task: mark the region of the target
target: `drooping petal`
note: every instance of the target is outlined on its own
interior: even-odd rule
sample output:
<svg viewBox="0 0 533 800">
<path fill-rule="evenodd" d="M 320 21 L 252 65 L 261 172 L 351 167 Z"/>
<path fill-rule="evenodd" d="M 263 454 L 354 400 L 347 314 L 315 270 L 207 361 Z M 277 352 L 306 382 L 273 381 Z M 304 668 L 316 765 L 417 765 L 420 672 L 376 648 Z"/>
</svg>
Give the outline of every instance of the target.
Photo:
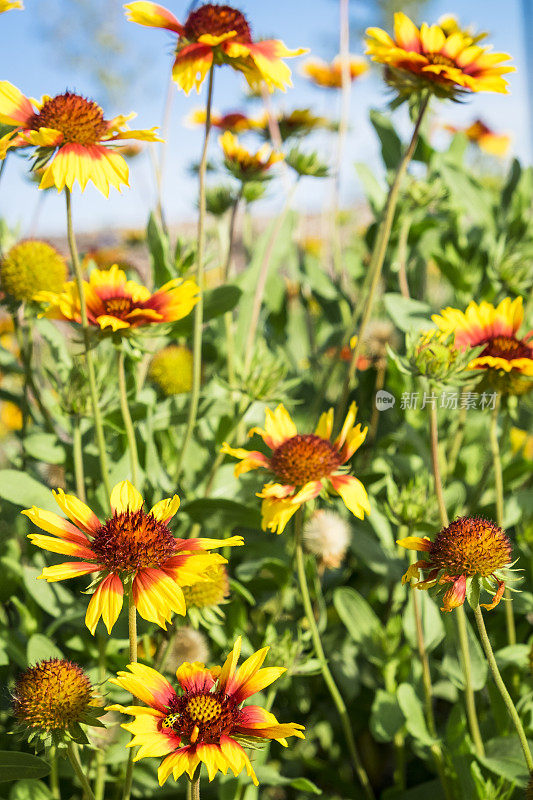
<svg viewBox="0 0 533 800">
<path fill-rule="evenodd" d="M 175 781 L 185 773 L 192 779 L 200 760 L 196 752 L 195 746 L 191 745 L 179 749 L 165 758 L 158 769 L 158 780 L 161 787 L 164 783 L 172 772 Z"/>
<path fill-rule="evenodd" d="M 249 759 L 246 753 L 240 744 L 227 735 L 220 736 L 220 748 L 227 761 L 227 762 L 236 778 L 245 767 L 247 773 L 251 778 L 255 786 L 259 786 L 258 781 Z"/>
<path fill-rule="evenodd" d="M 240 459 L 241 463 L 236 464 L 234 472 L 236 478 L 249 471 L 259 467 L 270 468 L 270 461 L 264 454 L 259 451 L 250 451 L 243 448 L 233 448 L 226 442 L 224 442 L 221 449 L 222 453 L 232 456 L 234 458 Z"/>
<path fill-rule="evenodd" d="M 139 613 L 143 618 L 153 622 L 166 630 L 166 622 L 170 622 L 173 612 L 185 616 L 186 608 L 184 596 L 181 587 L 164 570 L 156 568 L 145 568 L 138 571 L 133 582 L 133 595 L 135 604 Z"/>
<path fill-rule="evenodd" d="M 335 475 L 330 477 L 331 484 L 335 491 L 340 495 L 346 506 L 357 518 L 363 519 L 365 514 L 369 514 L 371 510 L 369 498 L 365 488 L 361 482 L 353 476 L 347 475 Z"/>
<path fill-rule="evenodd" d="M 103 565 L 98 564 L 91 562 L 74 562 L 67 562 L 44 568 L 41 575 L 38 577 L 50 582 L 54 582 L 81 576 L 94 572 L 100 571 L 104 569 Z"/>
<path fill-rule="evenodd" d="M 94 635 L 100 616 L 102 618 L 109 634 L 110 634 L 114 624 L 118 618 L 123 604 L 123 595 L 124 591 L 122 583 L 117 574 L 110 574 L 99 584 L 90 601 L 87 610 L 85 620 L 86 625 L 90 632 Z"/>
<path fill-rule="evenodd" d="M 200 760 L 206 765 L 209 781 L 213 780 L 218 771 L 227 774 L 229 765 L 218 744 L 198 744 L 196 748 L 196 752 Z"/>
<path fill-rule="evenodd" d="M 498 605 L 503 596 L 505 589 L 505 583 L 502 581 L 498 581 L 498 588 L 491 602 L 487 604 L 480 604 L 484 609 L 491 610 Z"/>
<path fill-rule="evenodd" d="M 457 578 L 449 589 L 443 594 L 443 605 L 441 608 L 442 611 L 449 612 L 458 607 L 463 605 L 466 595 L 466 575 L 462 575 Z"/>
<path fill-rule="evenodd" d="M 173 66 L 172 75 L 173 79 L 187 95 L 193 87 L 198 92 L 210 69 L 213 62 L 213 50 L 209 45 L 198 43 L 193 43 L 181 49 L 177 55 Z"/>
</svg>

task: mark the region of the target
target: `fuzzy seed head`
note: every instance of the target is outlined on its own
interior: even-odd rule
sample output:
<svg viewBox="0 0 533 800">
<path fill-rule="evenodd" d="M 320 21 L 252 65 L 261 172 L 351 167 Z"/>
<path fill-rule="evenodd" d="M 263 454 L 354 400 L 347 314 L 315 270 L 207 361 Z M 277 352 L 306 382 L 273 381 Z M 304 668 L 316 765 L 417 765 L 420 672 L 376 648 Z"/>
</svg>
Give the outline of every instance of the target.
<svg viewBox="0 0 533 800">
<path fill-rule="evenodd" d="M 343 561 L 350 542 L 351 534 L 349 526 L 341 516 L 333 512 L 318 509 L 310 518 L 304 526 L 303 537 L 305 547 L 307 551 L 315 555 L 320 560 L 320 564 L 325 568 L 330 569 L 338 568 Z"/>
<path fill-rule="evenodd" d="M 186 662 L 191 663 L 198 662 L 203 663 L 207 663 L 210 657 L 210 653 L 208 643 L 206 638 L 200 631 L 188 626 L 178 629 L 175 635 L 173 647 L 169 662 L 177 667 Z"/>
<path fill-rule="evenodd" d="M 27 669 L 17 680 L 14 691 L 13 712 L 20 722 L 32 728 L 37 728 L 43 731 L 65 730 L 72 724 L 80 721 L 91 703 L 93 690 L 89 679 L 78 665 L 66 660 L 54 658 L 42 661 Z"/>
<path fill-rule="evenodd" d="M 490 576 L 497 570 L 504 568 L 510 564 L 512 551 L 511 544 L 505 532 L 494 523 L 485 519 L 470 517 L 463 517 L 454 521 L 440 532 L 432 543 L 429 552 L 429 558 L 432 567 L 441 569 L 450 576 L 464 575 L 469 576 Z"/>
<path fill-rule="evenodd" d="M 65 260 L 58 251 L 46 242 L 35 240 L 27 240 L 14 245 L 0 262 L 0 287 L 9 295 L 19 301 L 30 301 L 37 292 L 45 290 L 60 293 L 67 278 L 67 266 Z"/>
<path fill-rule="evenodd" d="M 186 346 L 170 345 L 162 350 L 153 357 L 149 371 L 150 378 L 167 396 L 190 392 L 192 386 L 193 372 L 193 358 L 192 353 Z"/>
<path fill-rule="evenodd" d="M 34 114 L 29 123 L 28 128 L 35 130 L 42 128 L 49 128 L 61 132 L 63 139 L 62 143 L 76 143 L 84 145 L 93 145 L 100 141 L 104 134 L 108 131 L 109 125 L 104 119 L 103 112 L 99 105 L 95 102 L 74 93 L 68 91 L 46 101 L 40 110 Z"/>
</svg>

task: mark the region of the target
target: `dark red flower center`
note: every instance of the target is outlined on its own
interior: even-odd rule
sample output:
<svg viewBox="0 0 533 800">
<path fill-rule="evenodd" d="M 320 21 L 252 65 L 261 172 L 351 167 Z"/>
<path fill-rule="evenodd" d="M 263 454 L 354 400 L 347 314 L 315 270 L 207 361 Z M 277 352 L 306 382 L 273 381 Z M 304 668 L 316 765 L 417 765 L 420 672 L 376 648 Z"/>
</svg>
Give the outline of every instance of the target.
<svg viewBox="0 0 533 800">
<path fill-rule="evenodd" d="M 131 298 L 123 296 L 110 298 L 103 300 L 107 314 L 120 318 L 125 318 L 132 308 L 132 302 Z"/>
<path fill-rule="evenodd" d="M 512 551 L 511 544 L 505 532 L 494 523 L 480 518 L 464 517 L 456 520 L 440 532 L 432 543 L 429 552 L 429 567 L 442 570 L 451 577 L 462 575 L 471 576 L 476 575 L 487 576 L 510 564 Z"/>
<path fill-rule="evenodd" d="M 289 485 L 302 485 L 310 481 L 318 480 L 329 475 L 340 466 L 341 461 L 339 454 L 328 440 L 313 434 L 297 435 L 286 441 L 274 450 L 270 459 L 272 470 L 280 481 Z"/>
<path fill-rule="evenodd" d="M 489 339 L 486 343 L 485 347 L 481 354 L 482 357 L 489 356 L 510 360 L 521 358 L 533 359 L 533 355 L 532 348 L 526 343 L 511 336 L 499 336 Z"/>
<path fill-rule="evenodd" d="M 235 41 L 244 42 L 251 42 L 251 31 L 245 16 L 239 11 L 227 5 L 220 5 L 208 3 L 190 13 L 184 25 L 184 37 L 190 41 L 196 41 L 200 36 L 207 34 L 219 36 L 236 30 Z"/>
<path fill-rule="evenodd" d="M 149 567 L 157 567 L 175 554 L 177 541 L 167 526 L 141 509 L 135 512 L 118 512 L 97 531 L 91 545 L 98 561 L 111 571 L 132 571 Z"/>
<path fill-rule="evenodd" d="M 183 739 L 193 743 L 218 743 L 221 736 L 229 733 L 238 725 L 239 715 L 238 704 L 231 698 L 221 693 L 201 693 L 193 694 L 187 693 L 175 698 L 169 710 L 169 714 L 161 722 L 161 729 L 171 729 Z"/>
<path fill-rule="evenodd" d="M 449 57 L 441 53 L 434 53 L 430 52 L 424 54 L 430 63 L 436 65 L 442 65 L 450 67 L 457 67 L 456 63 Z"/>
<path fill-rule="evenodd" d="M 239 123 L 248 121 L 246 115 L 239 112 L 231 112 L 222 116 L 218 122 L 216 126 L 223 130 L 233 130 Z"/>
<path fill-rule="evenodd" d="M 30 120 L 28 128 L 34 130 L 42 128 L 49 128 L 62 132 L 64 143 L 77 143 L 85 145 L 96 144 L 109 129 L 108 122 L 104 120 L 103 112 L 98 104 L 79 95 L 67 91 L 48 100 L 44 103 L 40 111 L 35 113 Z"/>
</svg>

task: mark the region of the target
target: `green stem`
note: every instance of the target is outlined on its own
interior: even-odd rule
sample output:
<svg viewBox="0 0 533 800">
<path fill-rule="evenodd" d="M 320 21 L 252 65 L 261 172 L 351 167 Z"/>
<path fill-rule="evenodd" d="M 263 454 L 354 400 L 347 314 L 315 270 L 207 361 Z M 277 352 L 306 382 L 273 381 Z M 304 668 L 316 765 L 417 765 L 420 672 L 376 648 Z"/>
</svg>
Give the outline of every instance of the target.
<svg viewBox="0 0 533 800">
<path fill-rule="evenodd" d="M 139 490 L 142 488 L 139 482 L 138 457 L 135 433 L 128 403 L 126 378 L 125 369 L 125 354 L 122 348 L 117 351 L 117 364 L 121 411 L 127 435 L 131 469 L 132 483 Z"/>
<path fill-rule="evenodd" d="M 34 370 L 32 366 L 33 348 L 33 327 L 31 321 L 20 323 L 17 314 L 13 314 L 13 318 L 14 328 L 24 372 L 24 400 L 26 408 L 24 415 L 26 422 L 30 414 L 30 397 L 29 393 L 31 392 L 43 419 L 44 426 L 48 432 L 55 433 L 55 429 L 53 419 L 45 406 L 41 396 L 40 390 L 34 378 Z"/>
<path fill-rule="evenodd" d="M 76 491 L 77 496 L 82 502 L 86 502 L 85 484 L 83 460 L 82 440 L 80 418 L 77 414 L 72 417 L 72 431 L 73 453 L 74 471 L 75 475 Z"/>
<path fill-rule="evenodd" d="M 74 270 L 80 305 L 80 312 L 90 392 L 102 478 L 108 499 L 111 493 L 111 486 L 109 480 L 104 432 L 97 392 L 95 370 L 89 336 L 90 332 L 85 299 L 84 279 L 75 239 L 72 220 L 71 193 L 69 189 L 65 187 L 67 223 L 67 234 L 72 263 Z"/>
<path fill-rule="evenodd" d="M 497 393 L 493 410 L 491 415 L 490 434 L 490 441 L 493 464 L 496 499 L 496 521 L 498 526 L 503 529 L 504 519 L 504 490 L 501 457 L 498 432 L 498 428 L 499 414 L 501 406 L 501 395 Z M 512 604 L 509 590 L 506 587 L 504 595 L 507 602 L 504 603 L 508 645 L 516 645 L 516 629 Z"/>
<path fill-rule="evenodd" d="M 206 200 L 205 182 L 209 136 L 211 128 L 211 116 L 214 76 L 214 63 L 210 69 L 209 73 L 204 140 L 199 169 L 199 209 L 196 281 L 200 289 L 199 299 L 194 311 L 193 350 L 193 377 L 188 418 L 181 449 L 178 457 L 175 479 L 177 484 L 181 474 L 186 453 L 192 437 L 197 417 L 201 384 L 202 354 L 203 306 L 204 261 Z"/>
<path fill-rule="evenodd" d="M 50 790 L 54 800 L 61 800 L 60 788 L 58 776 L 57 747 L 53 746 L 50 749 Z"/>
<path fill-rule="evenodd" d="M 193 778 L 190 782 L 190 786 L 191 794 L 190 793 L 191 800 L 200 800 L 200 779 L 201 765 L 198 765 L 195 773 Z"/>
<path fill-rule="evenodd" d="M 137 663 L 138 658 L 137 651 L 137 624 L 136 609 L 133 596 L 132 582 L 130 582 L 128 589 L 128 620 L 129 642 L 129 663 Z M 129 753 L 122 797 L 122 800 L 129 800 L 131 792 L 133 772 L 133 749 L 129 747 Z"/>
<path fill-rule="evenodd" d="M 460 450 L 463 442 L 467 416 L 467 408 L 466 405 L 460 409 L 456 428 L 447 460 L 447 475 L 453 475 L 457 462 Z"/>
<path fill-rule="evenodd" d="M 351 384 L 355 374 L 366 330 L 371 317 L 374 301 L 379 285 L 384 261 L 389 241 L 401 183 L 414 153 L 418 139 L 420 129 L 429 101 L 430 94 L 426 94 L 421 99 L 418 115 L 410 142 L 401 160 L 389 191 L 384 210 L 384 215 L 378 230 L 369 266 L 369 272 L 371 276 L 368 294 L 364 293 L 355 307 L 350 330 L 354 330 L 362 314 L 357 341 L 344 382 L 338 409 L 338 419 L 343 421 L 348 401 Z"/>
<path fill-rule="evenodd" d="M 320 664 L 323 678 L 339 715 L 349 752 L 353 768 L 358 778 L 366 798 L 370 800 L 375 800 L 375 796 L 369 779 L 358 752 L 349 716 L 345 704 L 329 668 L 314 615 L 307 582 L 302 544 L 303 513 L 300 507 L 295 514 L 295 549 L 297 573 L 304 608 L 311 635 L 316 656 Z"/>
<path fill-rule="evenodd" d="M 408 240 L 411 227 L 412 219 L 410 215 L 406 215 L 401 224 L 398 239 L 398 282 L 401 294 L 405 299 L 410 299 L 410 294 L 407 273 L 408 251 Z"/>
<path fill-rule="evenodd" d="M 271 259 L 278 238 L 290 208 L 295 190 L 299 182 L 298 178 L 293 184 L 287 196 L 284 206 L 277 219 L 266 248 L 259 272 L 257 284 L 252 303 L 252 309 L 245 349 L 244 366 L 244 371 L 246 375 L 250 368 L 254 351 L 254 342 L 259 320 L 260 313 L 268 276 Z"/>
<path fill-rule="evenodd" d="M 459 606 L 456 610 L 456 616 L 461 659 L 465 688 L 465 702 L 470 731 L 476 752 L 479 757 L 483 757 L 485 753 L 477 716 L 474 693 L 472 686 L 471 671 L 471 661 L 468 640 L 465 610 L 463 606 Z M 430 432 L 431 454 L 435 488 L 442 528 L 446 528 L 450 524 L 445 503 L 438 451 L 438 422 L 436 405 L 430 402 L 428 406 L 429 410 Z"/>
<path fill-rule="evenodd" d="M 480 605 L 478 604 L 474 612 L 482 645 L 492 674 L 493 679 L 507 709 L 518 735 L 523 752 L 529 774 L 533 773 L 533 758 L 523 726 L 515 706 L 502 678 L 501 674 L 498 667 L 486 629 Z"/>
<path fill-rule="evenodd" d="M 94 795 L 80 763 L 75 747 L 72 741 L 67 742 L 67 755 L 74 771 L 83 789 L 85 797 L 89 800 L 95 800 Z"/>
<path fill-rule="evenodd" d="M 96 757 L 96 770 L 95 787 L 94 791 L 95 795 L 95 800 L 104 800 L 106 779 L 106 755 L 105 750 L 100 747 L 97 752 Z M 107 640 L 102 636 L 98 636 L 98 678 L 101 685 L 103 685 L 106 679 L 106 652 Z"/>
</svg>

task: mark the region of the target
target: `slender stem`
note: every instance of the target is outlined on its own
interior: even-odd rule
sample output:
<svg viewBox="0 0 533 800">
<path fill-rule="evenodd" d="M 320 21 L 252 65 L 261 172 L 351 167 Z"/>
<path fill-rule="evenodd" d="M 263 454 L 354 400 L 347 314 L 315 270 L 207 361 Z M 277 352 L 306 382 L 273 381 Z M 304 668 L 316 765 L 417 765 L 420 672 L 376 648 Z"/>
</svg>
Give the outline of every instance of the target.
<svg viewBox="0 0 533 800">
<path fill-rule="evenodd" d="M 519 738 L 529 773 L 533 773 L 533 758 L 524 729 L 516 708 L 501 676 L 486 629 L 480 605 L 478 604 L 474 612 L 482 645 L 495 683 L 499 691 L 513 723 Z"/>
<path fill-rule="evenodd" d="M 101 746 L 96 753 L 96 773 L 94 793 L 95 795 L 95 800 L 104 800 L 106 780 L 106 752 Z M 107 639 L 100 635 L 98 638 L 98 678 L 101 685 L 103 685 L 106 679 L 106 653 Z"/>
<path fill-rule="evenodd" d="M 254 342 L 256 333 L 270 265 L 271 258 L 278 238 L 290 208 L 294 193 L 298 184 L 298 178 L 293 184 L 288 194 L 283 208 L 277 219 L 268 243 L 266 247 L 260 270 L 252 304 L 252 310 L 245 350 L 244 367 L 245 374 L 247 373 L 251 365 L 254 349 Z"/>
<path fill-rule="evenodd" d="M 130 459 L 131 473 L 133 485 L 139 490 L 142 488 L 139 482 L 138 455 L 135 432 L 128 403 L 125 367 L 125 354 L 123 349 L 117 349 L 117 364 L 121 411 L 127 435 Z"/>
<path fill-rule="evenodd" d="M 89 800 L 95 800 L 93 792 L 87 779 L 84 773 L 81 765 L 74 745 L 72 741 L 67 742 L 67 755 L 75 773 L 83 789 L 85 797 Z"/>
<path fill-rule="evenodd" d="M 503 528 L 504 520 L 504 491 L 500 448 L 498 430 L 499 413 L 501 406 L 501 395 L 497 393 L 493 410 L 491 415 L 490 434 L 490 440 L 493 463 L 495 487 L 496 499 L 496 519 L 498 527 Z M 504 595 L 507 601 L 504 604 L 508 644 L 512 645 L 516 644 L 516 629 L 512 604 L 509 591 L 506 587 Z"/>
<path fill-rule="evenodd" d="M 344 420 L 351 384 L 355 374 L 365 333 L 372 314 L 375 297 L 378 289 L 385 257 L 390 236 L 401 184 L 415 150 L 422 121 L 429 103 L 429 94 L 425 94 L 421 99 L 418 115 L 410 142 L 403 156 L 389 191 L 384 210 L 383 218 L 378 230 L 369 266 L 369 273 L 371 277 L 369 291 L 361 297 L 354 310 L 350 330 L 354 330 L 362 313 L 362 319 L 359 327 L 357 343 L 353 351 L 351 361 L 345 379 L 337 412 L 339 420 Z"/>
<path fill-rule="evenodd" d="M 82 441 L 80 418 L 78 415 L 72 415 L 72 431 L 73 453 L 74 470 L 77 496 L 82 502 L 86 502 L 85 484 L 83 458 Z"/>
<path fill-rule="evenodd" d="M 211 116 L 214 76 L 214 63 L 210 69 L 209 73 L 204 140 L 199 169 L 199 209 L 196 281 L 200 289 L 199 299 L 194 311 L 193 350 L 193 378 L 188 419 L 180 453 L 178 457 L 175 479 L 176 483 L 179 481 L 186 453 L 191 440 L 196 422 L 200 395 L 202 358 L 203 304 L 204 262 L 206 199 L 205 182 L 209 136 L 211 128 Z"/>
<path fill-rule="evenodd" d="M 367 440 L 367 444 L 372 444 L 376 437 L 378 428 L 380 412 L 376 404 L 375 399 L 379 391 L 383 389 L 385 381 L 387 366 L 387 359 L 384 358 L 379 360 L 378 364 L 376 366 L 376 376 L 374 390 L 374 402 Z"/>
<path fill-rule="evenodd" d="M 465 688 L 466 711 L 471 735 L 477 755 L 483 757 L 485 752 L 476 711 L 475 700 L 471 677 L 471 663 L 464 606 L 459 606 L 456 610 L 456 616 L 461 659 Z M 449 520 L 445 503 L 441 473 L 439 462 L 438 443 L 438 430 L 437 409 L 435 403 L 428 403 L 429 413 L 431 454 L 435 488 L 442 528 L 447 528 Z"/>
<path fill-rule="evenodd" d="M 50 790 L 54 800 L 61 800 L 61 796 L 58 775 L 57 748 L 53 745 L 50 749 Z"/>
<path fill-rule="evenodd" d="M 138 657 L 137 624 L 136 609 L 134 601 L 132 583 L 129 584 L 128 591 L 128 620 L 129 642 L 129 659 L 130 663 L 137 663 Z M 133 772 L 133 749 L 130 747 L 124 783 L 124 787 L 122 796 L 122 800 L 129 800 L 131 792 Z"/>
<path fill-rule="evenodd" d="M 72 264 L 74 269 L 80 305 L 80 311 L 90 392 L 98 448 L 101 473 L 108 499 L 111 493 L 108 470 L 106 449 L 103 425 L 97 392 L 95 371 L 92 352 L 90 346 L 89 333 L 90 333 L 87 313 L 83 275 L 75 239 L 72 220 L 71 193 L 69 189 L 65 187 L 67 223 L 67 232 Z"/>
<path fill-rule="evenodd" d="M 408 239 L 412 220 L 410 215 L 406 215 L 401 223 L 398 240 L 398 281 L 401 294 L 404 298 L 409 299 L 410 295 L 407 273 L 408 249 Z"/>
<path fill-rule="evenodd" d="M 30 391 L 43 418 L 43 422 L 46 429 L 51 433 L 55 433 L 53 418 L 43 402 L 39 388 L 34 377 L 34 371 L 32 366 L 33 348 L 33 337 L 32 322 L 28 320 L 21 323 L 18 318 L 17 314 L 13 314 L 13 320 L 14 328 L 20 353 L 20 357 L 24 371 L 24 401 L 26 409 L 24 413 L 24 419 L 27 421 L 30 415 Z"/>
<path fill-rule="evenodd" d="M 311 635 L 316 656 L 320 664 L 323 678 L 338 712 L 348 748 L 353 768 L 359 780 L 366 798 L 370 800 L 375 800 L 375 796 L 369 779 L 358 752 L 349 716 L 345 704 L 329 668 L 314 615 L 307 582 L 302 544 L 303 513 L 300 507 L 295 514 L 295 549 L 297 573 L 303 604 Z"/>
<path fill-rule="evenodd" d="M 194 776 L 190 782 L 191 792 L 191 800 L 200 800 L 200 781 L 201 765 L 198 765 Z"/>
</svg>

